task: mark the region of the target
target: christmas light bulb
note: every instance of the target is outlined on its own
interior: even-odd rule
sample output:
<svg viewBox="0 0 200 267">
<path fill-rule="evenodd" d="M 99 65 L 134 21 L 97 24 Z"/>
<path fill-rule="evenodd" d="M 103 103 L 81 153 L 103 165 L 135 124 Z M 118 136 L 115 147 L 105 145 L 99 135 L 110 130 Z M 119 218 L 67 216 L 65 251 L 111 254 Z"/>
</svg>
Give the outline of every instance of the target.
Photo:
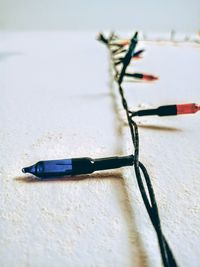
<svg viewBox="0 0 200 267">
<path fill-rule="evenodd" d="M 135 112 L 131 112 L 131 116 L 150 116 L 154 115 L 163 116 L 182 115 L 187 114 L 192 114 L 198 112 L 200 109 L 200 105 L 194 103 L 190 103 L 188 104 L 170 105 L 165 106 L 161 106 L 155 109 L 151 109 L 141 110 Z"/>
</svg>

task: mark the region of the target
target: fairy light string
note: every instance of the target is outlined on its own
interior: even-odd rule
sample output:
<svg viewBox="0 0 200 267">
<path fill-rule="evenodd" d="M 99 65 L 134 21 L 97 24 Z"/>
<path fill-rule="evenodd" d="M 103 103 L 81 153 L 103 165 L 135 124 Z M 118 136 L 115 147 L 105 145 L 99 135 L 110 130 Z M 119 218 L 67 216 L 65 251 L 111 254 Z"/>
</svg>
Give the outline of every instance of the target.
<svg viewBox="0 0 200 267">
<path fill-rule="evenodd" d="M 129 110 L 128 103 L 122 85 L 123 79 L 126 73 L 126 70 L 135 54 L 135 49 L 138 41 L 137 37 L 138 35 L 137 31 L 132 38 L 129 43 L 127 41 L 126 45 L 129 45 L 128 49 L 124 51 L 124 44 L 120 45 L 117 45 L 113 42 L 116 38 L 114 34 L 111 34 L 109 38 L 105 38 L 103 34 L 99 34 L 98 40 L 104 43 L 107 47 L 109 49 L 112 67 L 114 72 L 114 78 L 118 86 L 118 90 L 121 98 L 122 105 L 124 109 L 128 123 L 132 140 L 134 153 L 134 169 L 139 189 L 146 209 L 156 233 L 159 245 L 162 261 L 164 267 L 176 267 L 178 266 L 176 262 L 171 249 L 162 231 L 158 208 L 153 188 L 150 177 L 146 168 L 139 160 L 139 136 L 138 127 L 132 116 L 133 112 Z M 121 52 L 120 51 L 127 52 L 122 60 L 121 58 L 122 66 L 121 71 L 118 71 L 116 64 L 116 57 L 115 59 L 116 52 Z M 147 193 L 145 188 L 142 176 L 143 176 L 147 187 Z M 123 49 L 122 51 L 121 46 Z"/>
</svg>

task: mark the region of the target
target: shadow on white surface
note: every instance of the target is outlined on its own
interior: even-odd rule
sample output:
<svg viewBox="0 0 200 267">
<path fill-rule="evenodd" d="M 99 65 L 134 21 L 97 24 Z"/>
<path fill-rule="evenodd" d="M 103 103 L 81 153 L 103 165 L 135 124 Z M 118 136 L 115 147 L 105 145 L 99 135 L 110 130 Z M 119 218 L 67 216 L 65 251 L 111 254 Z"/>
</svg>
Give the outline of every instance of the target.
<svg viewBox="0 0 200 267">
<path fill-rule="evenodd" d="M 162 131 L 177 132 L 182 132 L 183 130 L 179 128 L 168 126 L 159 125 L 147 124 L 138 124 L 139 129 L 140 128 L 143 128 L 149 130 Z"/>
<path fill-rule="evenodd" d="M 14 180 L 20 182 L 28 183 L 41 182 L 65 182 L 76 181 L 80 181 L 88 179 L 123 179 L 122 173 L 120 172 L 98 172 L 98 173 L 87 175 L 70 176 L 58 177 L 46 179 L 40 179 L 32 175 L 20 176 L 15 177 Z"/>
<path fill-rule="evenodd" d="M 23 53 L 17 52 L 0 52 L 0 61 L 2 61 L 6 60 L 11 57 L 14 56 L 19 56 L 23 55 Z"/>
</svg>

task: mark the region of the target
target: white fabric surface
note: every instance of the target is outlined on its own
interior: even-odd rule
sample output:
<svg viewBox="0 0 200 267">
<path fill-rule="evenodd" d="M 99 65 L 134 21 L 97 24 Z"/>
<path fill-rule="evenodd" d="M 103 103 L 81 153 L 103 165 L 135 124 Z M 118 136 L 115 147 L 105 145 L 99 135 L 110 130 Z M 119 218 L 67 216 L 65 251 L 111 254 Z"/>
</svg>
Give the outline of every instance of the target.
<svg viewBox="0 0 200 267">
<path fill-rule="evenodd" d="M 54 267 L 66 266 L 71 267 L 126 267 L 161 266 L 161 262 L 155 233 L 151 225 L 138 190 L 132 168 L 93 174 L 75 181 L 61 181 L 39 182 L 31 181 L 29 177 L 21 173 L 21 168 L 32 164 L 40 160 L 86 156 L 101 157 L 131 153 L 132 147 L 128 127 L 123 123 L 124 115 L 117 91 L 113 92 L 117 88 L 112 83 L 109 71 L 109 60 L 106 48 L 95 40 L 95 33 L 64 32 L 2 33 L 0 35 L 0 87 L 1 93 L 0 118 L 0 149 L 1 153 L 0 174 L 0 263 L 1 267 L 16 267 L 21 266 L 39 267 L 43 266 Z M 137 119 L 140 126 L 141 160 L 147 167 L 151 175 L 159 207 L 163 230 L 181 267 L 198 267 L 200 251 L 200 179 L 199 175 L 200 163 L 199 114 L 188 116 L 181 116 L 162 118 L 156 117 Z M 152 73 L 159 76 L 160 80 L 154 83 L 124 83 L 125 90 L 132 108 L 155 107 L 165 104 L 200 102 L 199 84 L 200 50 L 199 45 L 183 43 L 178 45 L 162 43 L 143 43 L 139 45 L 147 50 L 143 59 L 130 66 L 130 70 Z"/>
</svg>

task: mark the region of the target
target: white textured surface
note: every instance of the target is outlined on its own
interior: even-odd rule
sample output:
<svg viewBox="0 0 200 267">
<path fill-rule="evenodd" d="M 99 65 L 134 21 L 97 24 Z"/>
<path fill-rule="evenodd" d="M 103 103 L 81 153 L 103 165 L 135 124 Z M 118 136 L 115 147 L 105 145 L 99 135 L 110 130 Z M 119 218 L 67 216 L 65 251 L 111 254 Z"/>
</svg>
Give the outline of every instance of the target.
<svg viewBox="0 0 200 267">
<path fill-rule="evenodd" d="M 63 158 L 84 156 L 101 157 L 132 152 L 128 128 L 117 120 L 119 114 L 123 116 L 120 103 L 114 103 L 114 97 L 111 93 L 107 52 L 104 46 L 95 41 L 93 33 L 4 33 L 0 34 L 0 86 L 1 92 L 0 119 L 1 156 L 0 203 L 0 267 L 28 266 L 32 267 L 49 266 L 98 267 L 161 266 L 156 237 L 145 211 L 131 168 L 121 171 L 97 173 L 74 181 L 66 181 L 36 182 L 21 173 L 21 168 L 43 159 Z M 139 119 L 141 139 L 141 159 L 146 165 L 151 175 L 157 198 L 164 232 L 174 252 L 180 266 L 198 267 L 200 250 L 200 182 L 199 171 L 200 167 L 199 114 L 189 116 L 161 118 L 156 117 Z M 172 103 L 200 102 L 199 83 L 200 48 L 196 45 L 186 44 L 176 45 L 148 43 L 143 45 L 148 49 L 143 61 L 135 62 L 135 70 L 157 74 L 161 77 L 158 82 L 150 84 L 135 83 L 125 84 L 126 92 L 132 107 L 145 106 L 155 106 Z"/>
</svg>

